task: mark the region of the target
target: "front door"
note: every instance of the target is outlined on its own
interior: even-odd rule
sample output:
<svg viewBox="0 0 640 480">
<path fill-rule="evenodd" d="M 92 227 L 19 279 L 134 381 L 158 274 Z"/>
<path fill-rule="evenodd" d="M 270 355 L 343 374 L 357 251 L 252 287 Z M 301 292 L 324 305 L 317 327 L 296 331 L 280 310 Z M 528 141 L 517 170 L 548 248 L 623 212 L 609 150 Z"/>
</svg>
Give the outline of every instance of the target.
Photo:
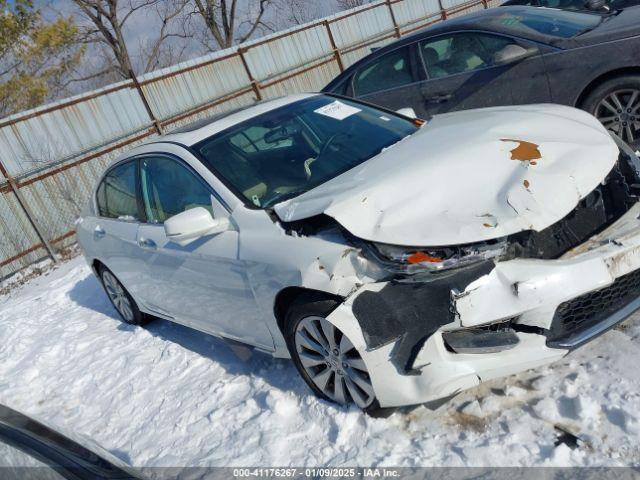
<svg viewBox="0 0 640 480">
<path fill-rule="evenodd" d="M 419 115 L 431 115 L 453 111 L 485 107 L 546 102 L 551 100 L 549 86 L 542 59 L 539 53 L 525 59 L 507 64 L 498 65 L 494 64 L 494 58 L 498 52 L 515 44 L 527 48 L 533 45 L 508 37 L 478 32 L 446 34 L 419 42 L 419 52 L 425 67 L 427 79 L 420 84 L 421 97 L 414 108 Z"/>
<path fill-rule="evenodd" d="M 137 241 L 146 266 L 146 291 L 143 299 L 147 308 L 176 321 L 206 332 L 238 339 L 269 349 L 273 348 L 272 338 L 256 304 L 247 276 L 245 265 L 238 258 L 238 231 L 233 228 L 221 233 L 203 237 L 185 246 L 181 246 L 168 240 L 165 234 L 163 222 L 172 216 L 194 207 L 204 207 L 215 217 L 230 215 L 213 196 L 211 188 L 193 171 L 185 164 L 175 158 L 160 156 L 142 157 L 140 171 L 143 200 L 147 223 L 139 226 Z"/>
</svg>

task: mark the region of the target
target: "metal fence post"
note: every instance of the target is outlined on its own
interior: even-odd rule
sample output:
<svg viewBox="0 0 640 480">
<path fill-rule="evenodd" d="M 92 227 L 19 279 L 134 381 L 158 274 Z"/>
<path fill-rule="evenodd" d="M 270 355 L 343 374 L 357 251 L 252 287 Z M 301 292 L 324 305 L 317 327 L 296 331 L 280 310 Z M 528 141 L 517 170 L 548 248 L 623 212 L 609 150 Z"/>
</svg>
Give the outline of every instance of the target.
<svg viewBox="0 0 640 480">
<path fill-rule="evenodd" d="M 260 91 L 260 87 L 258 82 L 254 78 L 244 55 L 244 52 L 246 52 L 246 48 L 238 48 L 237 51 L 243 65 L 245 71 L 258 101 L 262 100 L 262 95 Z"/>
<path fill-rule="evenodd" d="M 446 9 L 444 9 L 442 4 L 442 0 L 438 0 L 438 4 L 440 9 L 441 17 L 441 18 L 443 21 L 447 19 L 447 14 Z"/>
<path fill-rule="evenodd" d="M 142 101 L 147 113 L 149 116 L 158 134 L 161 135 L 163 134 L 163 128 L 160 122 L 156 117 L 153 112 L 144 92 L 133 70 L 130 70 L 130 76 L 133 83 Z"/>
<path fill-rule="evenodd" d="M 391 0 L 386 0 L 386 4 L 388 8 L 394 28 L 395 34 L 396 37 L 400 39 L 401 35 L 400 29 L 396 20 L 392 5 Z"/>
<path fill-rule="evenodd" d="M 9 188 L 14 194 L 18 203 L 22 209 L 28 221 L 36 233 L 48 254 L 54 263 L 58 262 L 54 249 L 44 234 L 35 216 L 19 190 L 19 186 L 13 177 L 8 172 L 0 160 L 0 173 L 4 176 L 7 181 Z"/>
<path fill-rule="evenodd" d="M 327 31 L 328 36 L 333 53 L 339 68 L 340 72 L 344 72 L 344 67 L 340 51 L 337 47 L 335 40 L 328 21 L 324 20 L 323 22 Z"/>
</svg>

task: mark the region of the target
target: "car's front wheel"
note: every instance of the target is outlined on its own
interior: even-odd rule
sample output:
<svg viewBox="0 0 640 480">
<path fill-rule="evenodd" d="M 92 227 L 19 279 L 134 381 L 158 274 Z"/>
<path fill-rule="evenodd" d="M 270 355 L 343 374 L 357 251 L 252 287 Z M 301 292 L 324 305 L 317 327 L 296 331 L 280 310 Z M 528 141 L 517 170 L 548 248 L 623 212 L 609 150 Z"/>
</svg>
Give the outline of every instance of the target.
<svg viewBox="0 0 640 480">
<path fill-rule="evenodd" d="M 133 325 L 143 325 L 146 321 L 145 315 L 140 311 L 135 301 L 120 282 L 110 270 L 103 266 L 101 266 L 99 273 L 102 284 L 111 302 L 124 322 Z"/>
<path fill-rule="evenodd" d="M 371 414 L 380 410 L 367 368 L 359 353 L 346 335 L 325 318 L 335 307 L 336 302 L 331 300 L 320 300 L 292 307 L 287 316 L 287 340 L 292 358 L 302 377 L 317 396 L 344 405 L 354 404 Z"/>
<path fill-rule="evenodd" d="M 582 105 L 585 110 L 591 113 L 609 130 L 632 146 L 636 147 L 640 146 L 640 75 L 626 75 L 611 79 L 599 85 L 589 93 Z"/>
</svg>

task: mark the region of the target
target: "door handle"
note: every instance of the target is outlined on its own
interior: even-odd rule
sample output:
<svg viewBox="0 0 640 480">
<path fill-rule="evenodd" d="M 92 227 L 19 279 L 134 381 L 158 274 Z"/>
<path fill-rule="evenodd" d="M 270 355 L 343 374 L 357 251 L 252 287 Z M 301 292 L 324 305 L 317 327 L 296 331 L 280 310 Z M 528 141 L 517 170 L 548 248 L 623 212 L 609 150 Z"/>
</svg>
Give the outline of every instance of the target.
<svg viewBox="0 0 640 480">
<path fill-rule="evenodd" d="M 157 247 L 156 243 L 152 240 L 147 238 L 140 238 L 138 241 L 138 245 L 143 248 L 155 249 Z"/>
<path fill-rule="evenodd" d="M 98 225 L 94 228 L 94 235 L 96 238 L 100 238 L 104 237 L 106 233 L 104 229 Z"/>
<path fill-rule="evenodd" d="M 451 94 L 442 94 L 440 95 L 436 95 L 429 97 L 426 98 L 427 102 L 432 103 L 442 103 L 446 102 L 450 99 L 451 99 L 453 95 Z"/>
</svg>

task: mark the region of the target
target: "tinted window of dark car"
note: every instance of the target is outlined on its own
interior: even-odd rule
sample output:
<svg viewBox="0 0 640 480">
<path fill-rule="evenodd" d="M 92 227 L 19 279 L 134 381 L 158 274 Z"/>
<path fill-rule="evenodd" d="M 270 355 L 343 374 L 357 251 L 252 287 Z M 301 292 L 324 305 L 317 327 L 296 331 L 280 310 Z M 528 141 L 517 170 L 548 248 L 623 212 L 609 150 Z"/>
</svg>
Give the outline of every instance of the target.
<svg viewBox="0 0 640 480">
<path fill-rule="evenodd" d="M 403 47 L 392 51 L 374 60 L 363 67 L 354 75 L 353 86 L 355 95 L 359 96 L 404 85 L 416 81 L 412 72 L 409 47 Z"/>
<path fill-rule="evenodd" d="M 469 33 L 459 33 L 461 34 L 445 35 L 426 40 L 420 43 L 420 48 L 422 56 L 429 78 L 439 78 L 493 66 L 495 54 L 513 42 L 509 38 L 493 35 Z"/>
</svg>

